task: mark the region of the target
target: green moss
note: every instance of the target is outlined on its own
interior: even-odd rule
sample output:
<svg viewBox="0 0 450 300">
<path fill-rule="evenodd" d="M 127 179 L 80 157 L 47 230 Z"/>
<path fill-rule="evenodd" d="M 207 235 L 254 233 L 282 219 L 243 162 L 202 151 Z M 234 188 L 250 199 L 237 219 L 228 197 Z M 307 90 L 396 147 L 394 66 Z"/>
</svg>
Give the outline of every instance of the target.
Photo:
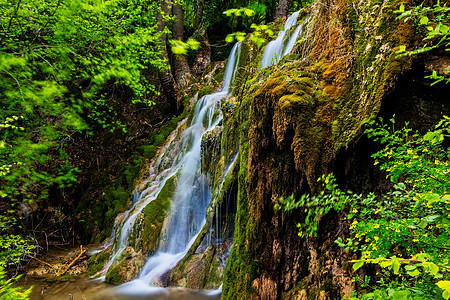
<svg viewBox="0 0 450 300">
<path fill-rule="evenodd" d="M 169 178 L 155 200 L 151 201 L 143 210 L 141 221 L 136 225 L 137 227 L 136 240 L 138 241 L 136 247 L 137 250 L 141 250 L 145 253 L 153 253 L 157 248 L 164 220 L 168 213 L 170 205 L 170 201 L 173 196 L 176 187 L 175 176 Z"/>
<path fill-rule="evenodd" d="M 61 282 L 66 282 L 70 280 L 71 279 L 76 278 L 76 276 L 73 276 L 68 274 L 63 276 L 59 279 Z"/>
<path fill-rule="evenodd" d="M 198 99 L 201 99 L 203 96 L 208 95 L 213 93 L 213 87 L 211 86 L 206 86 L 201 89 L 200 90 L 198 93 Z"/>
<path fill-rule="evenodd" d="M 58 278 L 57 277 L 53 277 L 46 280 L 48 283 L 54 283 L 58 281 Z"/>
<path fill-rule="evenodd" d="M 217 85 L 222 82 L 224 78 L 224 73 L 222 72 L 220 72 L 214 76 L 214 80 L 216 84 L 217 82 Z"/>
<path fill-rule="evenodd" d="M 118 285 L 124 282 L 124 280 L 120 273 L 121 269 L 123 268 L 125 264 L 123 263 L 121 263 L 114 267 L 109 269 L 105 277 L 105 282 Z"/>
<path fill-rule="evenodd" d="M 91 256 L 88 261 L 88 270 L 87 272 L 88 276 L 92 276 L 98 272 L 102 269 L 109 259 L 110 252 L 109 251 L 105 251 L 97 253 Z"/>
</svg>

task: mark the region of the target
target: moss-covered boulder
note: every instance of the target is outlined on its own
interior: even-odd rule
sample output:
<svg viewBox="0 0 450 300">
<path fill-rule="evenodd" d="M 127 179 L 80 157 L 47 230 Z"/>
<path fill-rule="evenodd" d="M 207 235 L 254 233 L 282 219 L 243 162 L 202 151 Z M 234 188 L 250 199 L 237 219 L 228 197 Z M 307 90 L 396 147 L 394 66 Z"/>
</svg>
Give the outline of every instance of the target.
<svg viewBox="0 0 450 300">
<path fill-rule="evenodd" d="M 141 269 L 145 263 L 145 256 L 140 252 L 136 253 L 132 247 L 127 247 L 119 256 L 116 261 L 115 260 L 108 270 L 105 277 L 105 282 L 113 284 L 119 284 L 127 282 L 133 280 L 139 273 Z"/>
<path fill-rule="evenodd" d="M 170 274 L 170 285 L 185 287 L 195 289 L 217 289 L 222 284 L 224 269 L 221 259 L 218 256 L 215 247 L 211 246 L 203 253 L 192 255 L 189 260 L 183 261 L 173 268 Z"/>
<path fill-rule="evenodd" d="M 156 199 L 147 204 L 139 216 L 135 224 L 134 229 L 135 234 L 134 239 L 134 245 L 137 252 L 141 251 L 149 256 L 157 250 L 159 243 L 161 233 L 165 219 L 169 212 L 170 202 L 176 189 L 176 177 L 174 176 L 167 180 L 164 186 L 159 193 Z"/>
<path fill-rule="evenodd" d="M 100 275 L 103 268 L 108 261 L 110 256 L 111 248 L 107 248 L 109 249 L 106 249 L 101 252 L 96 253 L 91 256 L 88 261 L 88 268 L 87 272 L 88 276 L 93 277 Z"/>
</svg>

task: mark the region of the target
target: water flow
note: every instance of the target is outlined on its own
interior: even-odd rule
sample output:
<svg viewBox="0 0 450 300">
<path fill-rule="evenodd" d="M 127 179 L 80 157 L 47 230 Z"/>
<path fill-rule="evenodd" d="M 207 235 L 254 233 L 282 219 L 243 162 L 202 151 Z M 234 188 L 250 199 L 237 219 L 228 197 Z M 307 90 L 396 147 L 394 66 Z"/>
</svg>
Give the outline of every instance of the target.
<svg viewBox="0 0 450 300">
<path fill-rule="evenodd" d="M 108 269 L 112 262 L 130 243 L 130 236 L 139 213 L 144 209 L 146 205 L 156 198 L 167 180 L 173 176 L 177 176 L 177 184 L 171 204 L 171 212 L 167 218 L 163 230 L 168 239 L 161 241 L 158 251 L 148 259 L 137 279 L 130 283 L 123 285 L 120 289 L 122 293 L 133 293 L 137 286 L 148 286 L 154 284 L 159 277 L 175 266 L 178 261 L 184 256 L 205 224 L 207 207 L 211 199 L 208 180 L 201 172 L 201 146 L 202 136 L 207 132 L 214 129 L 221 121 L 223 117 L 220 108 L 220 100 L 228 96 L 235 75 L 240 53 L 240 43 L 237 43 L 233 48 L 228 59 L 224 77 L 224 83 L 221 91 L 202 97 L 196 105 L 191 125 L 177 139 L 174 133 L 166 146 L 166 152 L 162 151 L 160 156 L 153 165 L 149 178 L 143 183 L 146 187 L 130 210 L 125 213 L 115 240 L 115 254 L 108 264 Z M 161 168 L 162 164 L 168 168 Z M 176 156 L 172 153 L 177 151 Z"/>
<path fill-rule="evenodd" d="M 228 90 L 230 89 L 230 84 L 235 81 L 234 80 L 237 69 L 237 65 L 239 61 L 239 58 L 241 50 L 241 42 L 239 42 L 235 44 L 230 53 L 227 63 L 224 76 L 224 84 L 222 90 L 222 92 L 232 92 Z"/>
<path fill-rule="evenodd" d="M 297 23 L 297 19 L 300 11 L 297 11 L 288 18 L 284 26 L 284 30 L 279 31 L 278 35 L 276 39 L 268 43 L 264 50 L 260 65 L 260 69 L 271 66 L 272 65 L 276 65 L 281 59 L 285 55 L 291 52 L 294 45 L 302 29 L 301 30 L 302 25 L 300 25 L 291 33 L 290 29 Z"/>
</svg>

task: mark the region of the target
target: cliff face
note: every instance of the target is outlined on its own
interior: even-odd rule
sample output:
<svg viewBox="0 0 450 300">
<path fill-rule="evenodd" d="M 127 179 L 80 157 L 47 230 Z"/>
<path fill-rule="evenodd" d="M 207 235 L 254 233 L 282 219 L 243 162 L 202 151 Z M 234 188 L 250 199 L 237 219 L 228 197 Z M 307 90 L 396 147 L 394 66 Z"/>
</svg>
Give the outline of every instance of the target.
<svg viewBox="0 0 450 300">
<path fill-rule="evenodd" d="M 302 209 L 292 212 L 275 212 L 273 207 L 277 199 L 291 195 L 298 198 L 301 193 L 318 191 L 317 180 L 322 174 L 334 172 L 343 186 L 357 191 L 382 190 L 389 186 L 382 176 L 371 167 L 370 155 L 377 147 L 361 136 L 364 124 L 379 116 L 391 117 L 394 111 L 401 122 L 417 116 L 420 120 L 412 124 L 421 129 L 429 127 L 444 114 L 449 113 L 448 103 L 444 103 L 445 87 L 431 88 L 416 82 L 417 93 L 412 94 L 408 80 L 423 78 L 420 64 L 414 63 L 410 57 L 397 57 L 396 52 L 401 44 L 411 48 L 418 38 L 412 23 L 397 20 L 394 12 L 400 5 L 401 1 L 364 1 L 331 0 L 317 2 L 300 13 L 299 20 L 307 22 L 306 31 L 292 54 L 283 59 L 277 66 L 258 71 L 260 52 L 249 39 L 242 46 L 242 56 L 237 77 L 236 97 L 238 125 L 225 121 L 224 130 L 233 127 L 239 132 L 238 140 L 240 149 L 236 218 L 234 242 L 226 268 L 222 298 L 227 299 L 339 299 L 355 287 L 351 281 L 352 271 L 347 262 L 350 258 L 334 242 L 337 237 L 349 231 L 344 213 L 331 212 L 318 220 L 318 236 L 313 238 L 300 238 L 295 224 L 305 222 Z"/>
</svg>

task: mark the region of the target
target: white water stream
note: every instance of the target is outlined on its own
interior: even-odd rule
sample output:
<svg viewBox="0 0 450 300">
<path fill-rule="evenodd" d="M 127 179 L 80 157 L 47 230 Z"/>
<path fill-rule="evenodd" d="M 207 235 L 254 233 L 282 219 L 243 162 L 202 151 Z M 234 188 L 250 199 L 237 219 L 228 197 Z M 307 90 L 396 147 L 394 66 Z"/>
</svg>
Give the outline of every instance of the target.
<svg viewBox="0 0 450 300">
<path fill-rule="evenodd" d="M 201 158 L 201 146 L 202 136 L 207 132 L 212 130 L 222 121 L 221 100 L 230 95 L 240 52 L 240 43 L 237 43 L 233 48 L 228 59 L 224 77 L 224 84 L 221 91 L 202 97 L 196 105 L 191 124 L 179 137 L 178 131 L 172 134 L 164 149 L 151 168 L 150 176 L 139 186 L 145 186 L 142 192 L 135 194 L 132 207 L 122 215 L 122 221 L 117 227 L 117 234 L 114 239 L 113 255 L 105 267 L 105 273 L 126 247 L 134 243 L 130 239 L 136 221 L 140 213 L 151 201 L 155 200 L 169 178 L 177 176 L 175 193 L 171 202 L 171 211 L 165 223 L 164 232 L 167 237 L 166 241 L 161 241 L 158 251 L 147 260 L 137 279 L 119 287 L 119 292 L 129 294 L 142 294 L 155 292 L 155 288 L 149 286 L 156 284 L 159 277 L 175 266 L 178 261 L 185 255 L 205 223 L 206 211 L 211 199 L 208 179 L 200 172 Z"/>
<path fill-rule="evenodd" d="M 137 220 L 141 212 L 151 201 L 155 200 L 167 181 L 170 177 L 177 176 L 176 189 L 171 204 L 171 211 L 166 221 L 163 229 L 167 239 L 161 240 L 158 251 L 147 260 L 138 277 L 134 280 L 118 287 L 117 292 L 123 295 L 150 295 L 167 293 L 164 289 L 157 287 L 159 278 L 175 266 L 185 255 L 195 240 L 206 221 L 206 211 L 211 199 L 208 180 L 201 172 L 201 146 L 202 138 L 205 133 L 214 129 L 222 120 L 221 99 L 228 97 L 232 93 L 234 79 L 239 60 L 241 44 L 237 43 L 233 48 L 229 56 L 225 70 L 223 87 L 221 91 L 203 97 L 197 102 L 190 127 L 182 132 L 179 128 L 173 132 L 159 155 L 150 168 L 150 173 L 147 179 L 141 183 L 134 196 L 132 206 L 129 210 L 122 214 L 122 220 L 115 225 L 112 237 L 106 246 L 113 244 L 112 255 L 105 267 L 105 274 L 126 247 L 134 245 L 131 236 Z M 261 68 L 276 64 L 282 57 L 290 52 L 302 30 L 302 24 L 290 32 L 290 28 L 296 24 L 299 12 L 296 12 L 286 20 L 285 30 L 279 32 L 277 39 L 269 43 L 266 47 L 260 64 Z M 236 160 L 237 154 L 228 166 L 225 173 L 224 178 Z M 220 240 L 217 235 L 216 241 Z M 221 293 L 217 291 L 211 293 Z"/>
<path fill-rule="evenodd" d="M 264 50 L 260 65 L 260 69 L 275 65 L 280 61 L 282 57 L 290 53 L 292 50 L 300 34 L 302 33 L 304 25 L 308 22 L 305 21 L 294 29 L 292 32 L 291 29 L 297 23 L 297 19 L 300 12 L 301 11 L 297 11 L 288 18 L 284 26 L 284 30 L 279 31 L 277 38 L 267 44 Z"/>
</svg>

